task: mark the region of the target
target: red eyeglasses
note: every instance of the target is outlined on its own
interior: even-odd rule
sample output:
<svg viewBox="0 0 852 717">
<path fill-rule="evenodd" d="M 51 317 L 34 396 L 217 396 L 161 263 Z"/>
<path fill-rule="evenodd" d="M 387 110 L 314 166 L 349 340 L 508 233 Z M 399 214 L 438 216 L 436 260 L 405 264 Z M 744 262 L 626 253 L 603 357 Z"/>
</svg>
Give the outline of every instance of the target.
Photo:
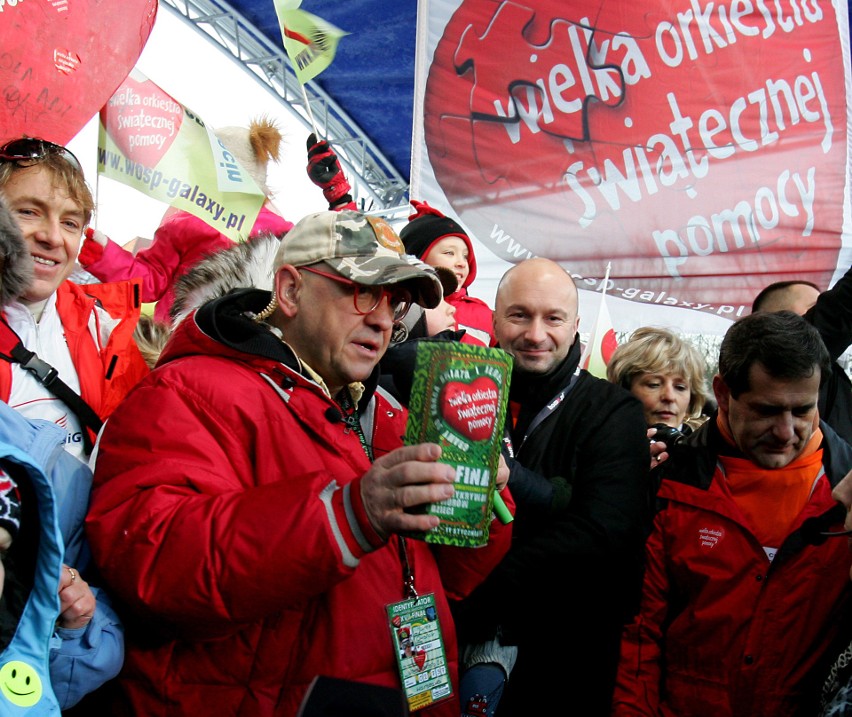
<svg viewBox="0 0 852 717">
<path fill-rule="evenodd" d="M 33 166 L 51 154 L 59 155 L 75 169 L 82 173 L 82 167 L 79 161 L 71 151 L 60 145 L 45 140 L 34 138 L 22 138 L 11 141 L 0 147 L 0 161 L 12 162 L 21 167 Z"/>
<path fill-rule="evenodd" d="M 341 276 L 329 273 L 307 266 L 303 266 L 299 269 L 330 279 L 347 286 L 353 291 L 353 302 L 356 312 L 360 315 L 370 314 L 378 308 L 386 295 L 393 312 L 393 322 L 401 321 L 409 311 L 412 301 L 412 294 L 406 289 L 399 286 L 374 286 L 361 284 Z"/>
</svg>

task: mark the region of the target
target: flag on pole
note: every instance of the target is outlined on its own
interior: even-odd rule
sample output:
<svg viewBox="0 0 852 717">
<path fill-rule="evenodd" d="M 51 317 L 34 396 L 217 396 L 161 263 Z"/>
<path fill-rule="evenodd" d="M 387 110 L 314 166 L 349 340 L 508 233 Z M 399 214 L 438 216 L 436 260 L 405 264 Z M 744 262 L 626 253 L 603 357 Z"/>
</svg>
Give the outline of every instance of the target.
<svg viewBox="0 0 852 717">
<path fill-rule="evenodd" d="M 318 17 L 299 8 L 301 0 L 275 0 L 274 2 L 285 49 L 292 62 L 295 73 L 300 83 L 304 85 L 328 67 L 334 58 L 339 40 L 348 33 Z"/>
<path fill-rule="evenodd" d="M 100 111 L 100 128 L 98 144 L 98 173 L 130 186 L 147 195 L 197 216 L 218 231 L 235 241 L 247 238 L 265 200 L 263 192 L 234 156 L 198 116 L 175 100 L 135 68 Z"/>
<path fill-rule="evenodd" d="M 617 346 L 616 336 L 606 302 L 606 291 L 610 270 L 610 264 L 608 263 L 603 284 L 604 288 L 600 302 L 597 318 L 588 342 L 584 350 L 580 365 L 592 374 L 600 378 L 606 379 L 606 370 L 611 357 Z"/>
</svg>

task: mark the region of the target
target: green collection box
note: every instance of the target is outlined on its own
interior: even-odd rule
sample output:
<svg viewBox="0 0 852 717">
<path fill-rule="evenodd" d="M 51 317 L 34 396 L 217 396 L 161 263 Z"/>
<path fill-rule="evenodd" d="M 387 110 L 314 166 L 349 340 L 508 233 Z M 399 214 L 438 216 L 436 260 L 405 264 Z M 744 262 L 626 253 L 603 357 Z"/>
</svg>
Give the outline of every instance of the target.
<svg viewBox="0 0 852 717">
<path fill-rule="evenodd" d="M 434 442 L 443 448 L 441 462 L 451 465 L 456 469 L 456 491 L 452 498 L 429 506 L 426 511 L 441 518 L 441 525 L 422 536 L 426 542 L 468 547 L 483 545 L 488 540 L 511 373 L 512 357 L 500 349 L 453 342 L 422 341 L 418 344 L 405 437 L 406 444 Z"/>
</svg>

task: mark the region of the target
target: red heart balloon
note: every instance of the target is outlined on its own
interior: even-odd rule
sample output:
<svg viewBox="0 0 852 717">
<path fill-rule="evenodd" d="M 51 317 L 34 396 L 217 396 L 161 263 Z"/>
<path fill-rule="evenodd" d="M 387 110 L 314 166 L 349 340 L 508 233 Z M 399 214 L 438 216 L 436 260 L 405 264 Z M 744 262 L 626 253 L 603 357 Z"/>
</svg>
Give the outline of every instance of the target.
<svg viewBox="0 0 852 717">
<path fill-rule="evenodd" d="M 14 3 L 7 0 L 0 8 L 0 89 L 0 142 L 26 135 L 39 137 L 61 144 L 70 141 L 101 108 L 133 68 L 151 32 L 157 12 L 157 0 L 85 0 L 42 2 L 18 0 Z"/>
<path fill-rule="evenodd" d="M 439 398 L 440 411 L 443 419 L 456 433 L 475 442 L 488 440 L 492 435 L 495 425 L 499 395 L 495 381 L 488 377 L 482 376 L 470 382 L 452 381 L 448 382 L 442 387 Z"/>
<path fill-rule="evenodd" d="M 150 80 L 136 78 L 137 72 L 132 72 L 100 113 L 107 132 L 125 156 L 146 167 L 155 168 L 174 141 L 181 126 L 184 114 L 182 106 Z"/>
<path fill-rule="evenodd" d="M 413 660 L 419 671 L 423 671 L 426 660 L 426 651 L 422 649 L 413 652 Z"/>
</svg>

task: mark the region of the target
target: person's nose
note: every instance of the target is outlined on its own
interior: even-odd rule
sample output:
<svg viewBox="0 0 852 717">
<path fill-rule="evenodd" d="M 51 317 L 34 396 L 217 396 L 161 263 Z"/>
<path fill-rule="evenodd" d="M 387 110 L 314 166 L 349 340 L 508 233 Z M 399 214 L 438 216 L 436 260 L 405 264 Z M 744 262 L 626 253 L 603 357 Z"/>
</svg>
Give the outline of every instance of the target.
<svg viewBox="0 0 852 717">
<path fill-rule="evenodd" d="M 49 217 L 44 217 L 39 226 L 34 233 L 34 237 L 37 242 L 52 247 L 61 246 L 63 242 L 62 228 L 58 219 L 53 219 Z"/>
<path fill-rule="evenodd" d="M 525 335 L 527 342 L 537 345 L 540 344 L 546 340 L 546 335 L 544 323 L 540 318 L 534 318 L 529 323 L 526 330 Z"/>
<path fill-rule="evenodd" d="M 674 384 L 670 381 L 665 381 L 662 383 L 660 396 L 662 401 L 669 402 L 674 402 L 676 398 L 676 393 L 674 388 Z"/>
<path fill-rule="evenodd" d="M 381 331 L 388 330 L 392 328 L 394 321 L 394 312 L 389 294 L 385 293 L 378 305 L 374 310 L 365 315 L 365 322 L 369 325 Z"/>
<path fill-rule="evenodd" d="M 778 415 L 775 419 L 773 427 L 773 433 L 778 440 L 786 442 L 790 442 L 795 436 L 795 425 L 792 413 L 786 412 Z"/>
<path fill-rule="evenodd" d="M 446 311 L 448 317 L 454 317 L 456 313 L 456 308 L 454 305 L 447 303 L 447 307 Z"/>
</svg>

